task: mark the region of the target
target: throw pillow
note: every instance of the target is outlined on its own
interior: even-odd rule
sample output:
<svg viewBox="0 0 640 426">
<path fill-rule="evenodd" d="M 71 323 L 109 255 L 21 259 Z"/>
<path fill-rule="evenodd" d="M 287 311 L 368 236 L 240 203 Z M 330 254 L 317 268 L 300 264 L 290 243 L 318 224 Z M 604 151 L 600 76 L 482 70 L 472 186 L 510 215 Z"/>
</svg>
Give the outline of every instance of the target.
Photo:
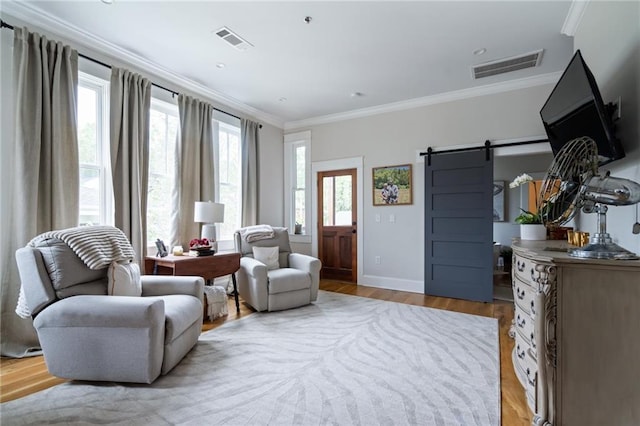
<svg viewBox="0 0 640 426">
<path fill-rule="evenodd" d="M 265 264 L 268 270 L 279 269 L 279 247 L 275 247 L 253 247 L 253 254 L 255 259 Z"/>
<path fill-rule="evenodd" d="M 125 296 L 141 296 L 142 290 L 139 265 L 136 263 L 131 261 L 123 263 L 113 262 L 110 264 L 108 274 L 108 295 Z"/>
</svg>

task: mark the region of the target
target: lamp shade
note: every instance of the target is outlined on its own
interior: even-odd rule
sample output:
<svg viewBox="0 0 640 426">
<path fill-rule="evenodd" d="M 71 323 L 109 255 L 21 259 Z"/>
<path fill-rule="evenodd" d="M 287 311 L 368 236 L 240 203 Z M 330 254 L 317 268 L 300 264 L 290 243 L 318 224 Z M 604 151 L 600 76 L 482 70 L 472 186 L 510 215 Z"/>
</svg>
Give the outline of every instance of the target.
<svg viewBox="0 0 640 426">
<path fill-rule="evenodd" d="M 194 215 L 194 222 L 209 223 L 220 223 L 224 222 L 224 204 L 211 202 L 203 202 L 195 202 Z"/>
</svg>

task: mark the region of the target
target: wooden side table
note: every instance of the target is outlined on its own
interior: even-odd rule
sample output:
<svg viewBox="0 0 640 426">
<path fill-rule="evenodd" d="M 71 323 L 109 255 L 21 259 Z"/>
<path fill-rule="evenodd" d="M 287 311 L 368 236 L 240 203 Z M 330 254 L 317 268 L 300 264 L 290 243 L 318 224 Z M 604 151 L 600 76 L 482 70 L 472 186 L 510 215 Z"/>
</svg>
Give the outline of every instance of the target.
<svg viewBox="0 0 640 426">
<path fill-rule="evenodd" d="M 240 268 L 240 253 L 230 252 L 228 253 L 217 253 L 211 256 L 194 257 L 185 255 L 183 256 L 177 256 L 169 255 L 165 257 L 159 257 L 147 256 L 145 259 L 145 273 L 152 273 L 156 275 L 195 276 L 200 276 L 206 280 L 212 282 L 214 278 L 231 274 L 234 290 L 235 303 L 238 314 L 240 312 L 237 285 L 235 274 Z"/>
</svg>

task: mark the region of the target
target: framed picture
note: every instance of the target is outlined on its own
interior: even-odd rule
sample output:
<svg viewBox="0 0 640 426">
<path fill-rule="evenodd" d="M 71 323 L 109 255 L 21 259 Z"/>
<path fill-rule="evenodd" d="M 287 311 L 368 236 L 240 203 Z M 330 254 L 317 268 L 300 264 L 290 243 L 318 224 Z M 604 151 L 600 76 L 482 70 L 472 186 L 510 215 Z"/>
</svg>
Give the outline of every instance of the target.
<svg viewBox="0 0 640 426">
<path fill-rule="evenodd" d="M 493 221 L 498 222 L 505 221 L 504 205 L 505 181 L 493 181 Z"/>
<path fill-rule="evenodd" d="M 412 168 L 411 164 L 404 164 L 406 165 L 389 166 L 373 168 L 373 206 L 399 205 L 408 205 L 412 204 Z"/>
</svg>

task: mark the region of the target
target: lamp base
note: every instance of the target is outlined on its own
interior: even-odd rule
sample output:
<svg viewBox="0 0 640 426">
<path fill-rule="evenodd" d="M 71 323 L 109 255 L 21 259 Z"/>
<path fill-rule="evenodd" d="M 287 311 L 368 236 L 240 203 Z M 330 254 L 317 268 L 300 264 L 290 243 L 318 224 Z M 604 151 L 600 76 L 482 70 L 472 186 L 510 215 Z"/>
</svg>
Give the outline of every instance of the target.
<svg viewBox="0 0 640 426">
<path fill-rule="evenodd" d="M 214 252 L 217 252 L 216 229 L 215 224 L 203 224 L 201 232 L 201 238 L 205 238 L 209 240 L 211 247 Z"/>
</svg>

